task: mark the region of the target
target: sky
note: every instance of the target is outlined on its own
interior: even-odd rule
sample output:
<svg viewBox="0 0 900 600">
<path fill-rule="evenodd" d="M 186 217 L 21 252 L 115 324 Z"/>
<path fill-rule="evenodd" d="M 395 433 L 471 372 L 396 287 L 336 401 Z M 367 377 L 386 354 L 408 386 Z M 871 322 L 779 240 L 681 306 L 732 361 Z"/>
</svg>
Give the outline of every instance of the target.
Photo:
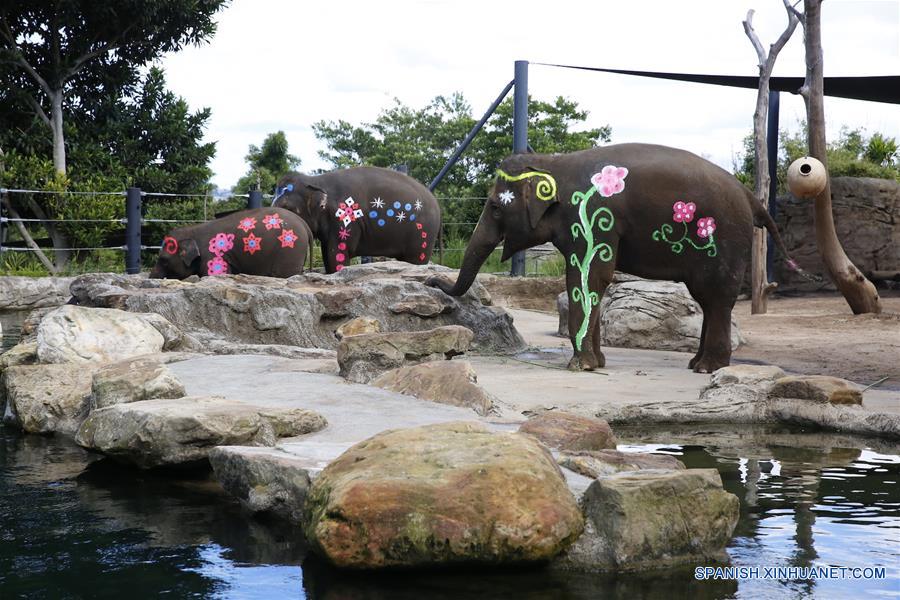
<svg viewBox="0 0 900 600">
<path fill-rule="evenodd" d="M 345 120 L 356 124 L 371 122 L 396 99 L 414 107 L 424 106 L 433 96 L 463 92 L 478 118 L 512 77 L 514 60 L 651 71 L 745 75 L 758 75 L 756 54 L 742 27 L 749 8 L 755 11 L 752 23 L 766 49 L 787 27 L 786 10 L 779 0 L 631 0 L 624 2 L 573 0 L 532 1 L 414 0 L 235 0 L 218 14 L 218 30 L 210 43 L 165 56 L 161 61 L 171 89 L 195 108 L 212 108 L 205 139 L 217 143 L 213 182 L 228 189 L 249 169 L 244 158 L 251 143 L 259 145 L 268 134 L 282 129 L 305 171 L 329 167 L 316 154 L 325 147 L 315 138 L 310 125 L 320 120 Z M 575 100 L 590 113 L 584 128 L 610 124 L 613 143 L 644 141 L 688 149 L 730 170 L 745 135 L 751 131 L 756 91 L 555 68 L 530 64 L 528 89 L 533 98 L 549 100 L 561 95 Z M 825 76 L 900 75 L 900 0 L 824 0 L 821 12 Z M 836 136 L 842 125 L 880 132 L 900 140 L 900 106 L 827 97 L 825 108 L 829 136 Z M 804 76 L 803 30 L 799 26 L 776 62 L 774 76 Z M 781 127 L 795 129 L 806 114 L 800 96 L 781 94 Z"/>
</svg>

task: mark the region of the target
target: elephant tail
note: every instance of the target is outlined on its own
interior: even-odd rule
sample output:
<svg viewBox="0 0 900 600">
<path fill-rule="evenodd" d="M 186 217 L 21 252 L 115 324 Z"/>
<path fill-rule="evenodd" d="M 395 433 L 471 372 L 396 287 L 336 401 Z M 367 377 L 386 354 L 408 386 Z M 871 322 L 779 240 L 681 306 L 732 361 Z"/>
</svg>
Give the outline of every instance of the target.
<svg viewBox="0 0 900 600">
<path fill-rule="evenodd" d="M 312 270 L 314 263 L 314 249 L 315 239 L 313 235 L 309 226 L 304 219 L 301 218 L 301 221 L 306 232 L 308 248 L 308 254 L 309 270 Z"/>
<path fill-rule="evenodd" d="M 809 281 L 814 281 L 821 282 L 822 278 L 811 274 L 804 270 L 799 265 L 791 256 L 781 236 L 776 224 L 769 213 L 763 205 L 757 200 L 755 196 L 747 190 L 747 194 L 750 201 L 753 214 L 754 226 L 766 229 L 772 238 L 779 250 L 785 258 L 787 266 L 792 270 Z"/>
</svg>

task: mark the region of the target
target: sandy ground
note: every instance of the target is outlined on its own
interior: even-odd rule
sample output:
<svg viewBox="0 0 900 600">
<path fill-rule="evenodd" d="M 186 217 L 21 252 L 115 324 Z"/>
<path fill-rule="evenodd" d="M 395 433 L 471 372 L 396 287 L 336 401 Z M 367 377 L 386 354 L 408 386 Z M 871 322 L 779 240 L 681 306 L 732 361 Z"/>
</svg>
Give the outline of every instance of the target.
<svg viewBox="0 0 900 600">
<path fill-rule="evenodd" d="M 734 354 L 735 361 L 775 364 L 787 370 L 801 373 L 831 375 L 845 378 L 864 385 L 869 385 L 884 377 L 890 378 L 879 385 L 879 389 L 891 389 L 900 391 L 900 294 L 882 298 L 883 313 L 879 315 L 853 315 L 843 298 L 838 295 L 795 297 L 778 297 L 770 300 L 767 315 L 750 315 L 750 301 L 740 301 L 733 312 L 746 342 Z"/>
</svg>

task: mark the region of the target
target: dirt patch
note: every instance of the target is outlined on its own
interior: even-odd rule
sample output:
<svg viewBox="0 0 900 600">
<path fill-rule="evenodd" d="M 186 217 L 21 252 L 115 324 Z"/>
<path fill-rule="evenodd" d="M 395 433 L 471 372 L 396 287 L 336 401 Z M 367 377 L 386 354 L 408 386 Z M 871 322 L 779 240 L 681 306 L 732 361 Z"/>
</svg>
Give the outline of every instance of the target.
<svg viewBox="0 0 900 600">
<path fill-rule="evenodd" d="M 883 377 L 890 377 L 878 388 L 900 390 L 900 294 L 882 298 L 883 314 L 853 315 L 843 297 L 837 294 L 797 297 L 777 297 L 770 300 L 768 313 L 764 315 L 750 315 L 750 301 L 739 301 L 735 307 L 734 316 L 747 342 L 734 353 L 736 361 L 775 364 L 787 370 L 808 374 L 822 374 L 842 377 L 866 385 L 873 383 Z"/>
</svg>

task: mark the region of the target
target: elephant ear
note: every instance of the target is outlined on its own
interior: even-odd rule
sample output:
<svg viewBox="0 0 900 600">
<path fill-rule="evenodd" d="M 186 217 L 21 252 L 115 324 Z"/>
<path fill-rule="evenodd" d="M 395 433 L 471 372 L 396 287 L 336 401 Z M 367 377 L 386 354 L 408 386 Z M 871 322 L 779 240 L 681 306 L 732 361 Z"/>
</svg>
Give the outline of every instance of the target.
<svg viewBox="0 0 900 600">
<path fill-rule="evenodd" d="M 186 267 L 190 267 L 192 263 L 200 257 L 200 253 L 199 248 L 195 240 L 191 239 L 183 241 L 179 246 L 178 254 Z"/>
<path fill-rule="evenodd" d="M 308 215 L 316 215 L 324 209 L 327 209 L 327 192 L 323 189 L 316 186 L 307 184 L 306 205 Z"/>
<path fill-rule="evenodd" d="M 533 167 L 526 167 L 524 174 L 529 176 L 522 181 L 523 200 L 531 228 L 535 229 L 546 211 L 552 204 L 558 202 L 558 191 L 556 181 L 550 172 Z"/>
</svg>

